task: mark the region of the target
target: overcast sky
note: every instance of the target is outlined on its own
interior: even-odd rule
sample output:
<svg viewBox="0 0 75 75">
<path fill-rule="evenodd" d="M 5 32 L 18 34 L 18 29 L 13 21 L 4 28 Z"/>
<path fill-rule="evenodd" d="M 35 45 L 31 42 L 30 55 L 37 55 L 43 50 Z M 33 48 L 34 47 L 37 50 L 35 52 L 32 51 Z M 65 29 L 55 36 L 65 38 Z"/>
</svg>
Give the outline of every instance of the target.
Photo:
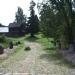
<svg viewBox="0 0 75 75">
<path fill-rule="evenodd" d="M 15 14 L 17 10 L 17 8 L 18 6 L 22 8 L 24 11 L 24 15 L 25 13 L 28 17 L 29 15 L 29 11 L 30 1 L 32 0 L 0 0 L 0 23 L 2 23 L 2 24 L 7 26 L 7 25 L 15 20 Z M 39 1 L 40 2 L 43 0 L 33 0 L 37 3 Z M 36 14 L 38 14 L 37 8 L 35 6 Z"/>
</svg>

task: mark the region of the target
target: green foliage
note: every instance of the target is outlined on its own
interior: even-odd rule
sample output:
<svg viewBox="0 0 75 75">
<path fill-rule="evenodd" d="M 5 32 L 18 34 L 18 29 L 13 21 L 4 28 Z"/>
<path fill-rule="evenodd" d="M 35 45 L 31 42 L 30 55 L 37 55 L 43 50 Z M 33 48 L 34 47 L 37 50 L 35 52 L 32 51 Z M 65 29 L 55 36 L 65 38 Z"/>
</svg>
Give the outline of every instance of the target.
<svg viewBox="0 0 75 75">
<path fill-rule="evenodd" d="M 65 41 L 66 39 L 66 44 L 71 45 L 69 44 L 74 44 L 75 37 L 74 39 L 75 35 L 75 32 L 74 34 L 75 30 L 75 10 L 72 8 L 75 8 L 74 6 L 75 4 L 74 0 L 65 0 L 67 1 L 63 0 L 47 0 L 46 2 L 42 2 L 41 5 L 40 7 L 39 5 L 40 9 L 39 7 L 40 13 L 40 29 L 43 34 L 48 38 L 49 37 L 53 37 L 55 41 L 60 40 L 61 44 L 63 42 L 65 42 L 64 39 Z M 62 37 L 63 35 L 63 39 Z"/>
<path fill-rule="evenodd" d="M 61 21 L 61 17 L 60 13 L 56 12 L 55 14 L 54 9 L 51 8 L 50 5 L 46 4 L 43 4 L 40 14 L 41 15 L 40 18 L 40 28 L 43 34 L 47 37 L 52 37 L 56 39 L 60 37 L 61 35 L 62 33 L 63 35 L 63 30 L 64 28 L 62 23 L 63 19 L 63 17 Z M 59 20 L 60 20 L 60 21 L 59 22 Z"/>
<path fill-rule="evenodd" d="M 5 36 L 1 35 L 3 36 L 0 36 L 0 42 L 5 42 L 6 40 Z"/>
<path fill-rule="evenodd" d="M 25 23 L 26 23 L 26 17 L 23 13 L 23 11 L 21 7 L 18 7 L 18 9 L 16 13 L 16 17 L 15 15 L 16 18 L 15 21 L 20 24 Z"/>
<path fill-rule="evenodd" d="M 2 43 L 5 49 L 6 48 L 7 48 L 10 40 L 6 39 L 8 38 L 3 35 L 1 35 L 0 38 L 0 43 Z"/>
<path fill-rule="evenodd" d="M 40 28 L 43 33 L 47 36 L 53 36 L 54 31 L 53 30 L 54 26 L 53 28 L 53 23 L 54 19 L 53 21 L 54 17 L 54 16 L 53 12 L 48 5 L 44 4 L 42 9 L 40 13 L 41 17 L 40 18 Z"/>
<path fill-rule="evenodd" d="M 69 44 L 73 44 L 74 39 L 73 34 L 73 27 L 72 27 L 74 22 L 73 21 L 73 14 L 75 11 L 73 9 L 74 7 L 73 6 L 74 0 L 65 0 L 67 1 L 63 0 L 57 0 L 59 1 L 56 0 L 52 1 L 54 0 L 50 0 L 50 1 L 52 5 L 52 7 L 53 5 L 58 12 L 59 12 L 62 17 L 60 18 L 63 18 L 65 23 L 67 24 L 65 25 L 64 26 L 65 31 L 64 31 L 66 39 L 67 39 Z"/>
<path fill-rule="evenodd" d="M 35 15 L 34 6 L 35 8 L 35 2 L 33 1 L 31 1 L 30 6 L 30 15 L 28 23 L 29 27 L 29 33 L 31 34 L 32 38 L 36 32 L 37 33 L 39 30 L 39 25 L 38 27 L 39 23 L 38 24 L 39 21 L 37 15 Z"/>
</svg>

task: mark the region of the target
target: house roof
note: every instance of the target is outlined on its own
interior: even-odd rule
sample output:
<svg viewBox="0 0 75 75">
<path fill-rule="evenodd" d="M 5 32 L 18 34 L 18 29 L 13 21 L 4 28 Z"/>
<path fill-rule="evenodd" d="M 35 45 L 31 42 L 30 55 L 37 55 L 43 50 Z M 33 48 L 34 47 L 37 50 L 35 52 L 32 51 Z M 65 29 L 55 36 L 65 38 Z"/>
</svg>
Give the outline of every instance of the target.
<svg viewBox="0 0 75 75">
<path fill-rule="evenodd" d="M 15 22 L 14 23 L 10 23 L 9 26 L 9 28 L 20 27 L 22 25 L 20 24 L 19 24 Z"/>
</svg>

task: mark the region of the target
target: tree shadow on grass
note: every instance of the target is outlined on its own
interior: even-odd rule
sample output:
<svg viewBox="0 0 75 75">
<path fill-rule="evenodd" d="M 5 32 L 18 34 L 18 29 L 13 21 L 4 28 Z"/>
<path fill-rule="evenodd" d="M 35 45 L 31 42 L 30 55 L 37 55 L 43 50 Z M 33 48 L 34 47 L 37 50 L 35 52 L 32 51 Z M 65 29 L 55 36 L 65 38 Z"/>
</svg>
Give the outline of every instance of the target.
<svg viewBox="0 0 75 75">
<path fill-rule="evenodd" d="M 75 64 L 73 64 L 70 62 L 64 59 L 61 54 L 60 54 L 58 50 L 54 50 L 50 49 L 52 50 L 46 50 L 46 53 L 41 55 L 40 58 L 41 59 L 45 60 L 49 62 L 53 62 L 55 65 L 64 66 L 69 67 L 67 68 L 72 68 L 73 69 L 74 68 L 75 70 Z"/>
<path fill-rule="evenodd" d="M 30 37 L 27 37 L 24 39 L 30 42 L 37 42 L 37 41 L 39 38 L 35 36 L 34 37 L 28 36 Z"/>
</svg>

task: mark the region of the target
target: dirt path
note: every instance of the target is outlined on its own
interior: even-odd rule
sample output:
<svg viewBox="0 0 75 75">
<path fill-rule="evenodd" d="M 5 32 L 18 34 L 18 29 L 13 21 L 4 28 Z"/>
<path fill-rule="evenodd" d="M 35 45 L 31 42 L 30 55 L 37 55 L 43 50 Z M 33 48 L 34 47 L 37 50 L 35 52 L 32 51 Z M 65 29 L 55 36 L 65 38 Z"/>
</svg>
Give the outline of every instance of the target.
<svg viewBox="0 0 75 75">
<path fill-rule="evenodd" d="M 3 73 L 3 75 L 75 75 L 75 69 L 73 69 L 63 65 L 64 64 L 60 65 L 59 65 L 55 63 L 59 61 L 51 60 L 53 59 L 49 57 L 48 53 L 46 53 L 43 49 L 42 51 L 42 46 L 40 44 L 33 42 L 25 42 L 25 46 L 26 45 L 31 47 L 31 50 L 26 53 L 25 51 L 17 60 L 15 60 L 12 58 L 5 60 L 2 65 L 0 69 L 0 73 Z"/>
</svg>

